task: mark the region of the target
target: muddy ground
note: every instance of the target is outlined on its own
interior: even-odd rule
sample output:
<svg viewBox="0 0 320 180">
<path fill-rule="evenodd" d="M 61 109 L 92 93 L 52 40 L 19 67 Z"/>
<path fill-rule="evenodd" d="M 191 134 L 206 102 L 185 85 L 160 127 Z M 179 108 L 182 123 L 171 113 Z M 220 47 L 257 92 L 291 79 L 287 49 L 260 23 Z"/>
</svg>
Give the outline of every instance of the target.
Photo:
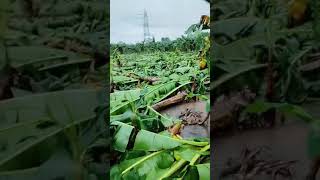
<svg viewBox="0 0 320 180">
<path fill-rule="evenodd" d="M 305 179 L 306 174 L 309 168 L 310 160 L 307 147 L 307 137 L 309 132 L 309 128 L 305 123 L 297 121 L 297 119 L 291 117 L 282 125 L 278 125 L 272 128 L 264 128 L 247 130 L 226 135 L 219 137 L 211 137 L 211 145 L 213 154 L 212 156 L 213 160 L 211 166 L 212 174 L 211 172 L 212 179 L 234 179 L 234 177 L 219 178 L 222 171 L 227 167 L 227 163 L 231 159 L 235 159 L 239 157 L 242 151 L 246 148 L 252 149 L 257 148 L 266 148 L 265 154 L 267 155 L 265 160 L 284 161 L 282 162 L 291 161 L 297 161 L 288 166 L 288 168 L 292 174 L 292 179 L 297 180 L 301 180 Z M 187 109 L 192 109 L 195 111 L 205 113 L 205 102 L 190 102 L 180 104 L 162 111 L 161 113 L 169 116 L 178 118 Z M 209 137 L 209 130 L 204 123 L 203 125 L 196 125 L 186 126 L 181 133 L 183 137 L 190 137 L 194 136 L 203 137 Z M 302 106 L 316 118 L 320 118 L 320 112 L 317 110 L 320 104 L 320 100 L 316 102 L 309 102 Z M 252 179 L 267 180 L 273 179 L 270 175 L 261 174 L 263 175 L 256 176 Z M 280 177 L 276 179 L 290 179 L 290 177 Z M 320 172 L 316 178 L 320 179 Z"/>
<path fill-rule="evenodd" d="M 207 114 L 206 109 L 206 103 L 202 101 L 195 101 L 197 102 L 192 102 L 182 103 L 166 109 L 161 111 L 161 114 L 163 114 L 169 117 L 173 117 L 178 119 L 182 119 L 184 117 L 180 117 L 184 114 L 189 110 L 196 113 L 200 115 L 199 119 L 198 117 L 199 124 L 197 123 L 190 125 L 186 125 L 182 128 L 181 132 L 181 136 L 184 138 L 195 137 L 208 137 L 210 136 L 209 129 L 206 125 L 207 125 L 206 118 Z M 211 118 L 209 117 L 207 121 Z"/>
</svg>

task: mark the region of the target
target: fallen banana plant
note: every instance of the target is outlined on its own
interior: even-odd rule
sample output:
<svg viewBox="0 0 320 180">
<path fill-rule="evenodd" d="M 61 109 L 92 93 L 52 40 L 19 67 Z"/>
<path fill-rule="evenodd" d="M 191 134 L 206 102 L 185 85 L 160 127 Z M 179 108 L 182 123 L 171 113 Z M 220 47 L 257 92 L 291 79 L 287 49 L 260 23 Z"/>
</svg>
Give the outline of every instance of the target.
<svg viewBox="0 0 320 180">
<path fill-rule="evenodd" d="M 185 99 L 187 95 L 188 94 L 184 91 L 180 92 L 178 92 L 177 95 L 173 96 L 169 98 L 159 102 L 153 105 L 152 108 L 157 111 L 167 107 L 171 105 L 179 103 L 185 100 Z"/>
<path fill-rule="evenodd" d="M 147 180 L 156 177 L 160 177 L 160 179 L 171 178 L 173 177 L 182 178 L 188 175 L 189 171 L 189 167 L 195 167 L 198 176 L 205 176 L 207 177 L 202 179 L 209 179 L 209 173 L 200 174 L 201 169 L 202 168 L 201 162 L 207 162 L 211 161 L 207 158 L 210 153 L 209 151 L 210 147 L 209 143 L 205 141 L 194 141 L 174 138 L 167 134 L 159 134 L 140 129 L 135 137 L 134 141 L 134 145 L 132 149 L 127 149 L 127 153 L 131 153 L 140 152 L 146 155 L 127 159 L 112 167 L 111 172 L 111 178 L 116 179 L 130 179 L 134 174 L 138 173 L 140 177 L 146 177 Z M 122 151 L 128 143 L 129 137 L 134 128 L 134 127 L 118 122 L 112 123 L 120 129 L 116 131 L 114 142 L 114 148 L 122 147 Z M 126 139 L 124 144 L 124 140 Z"/>
<path fill-rule="evenodd" d="M 100 92 L 93 90 L 87 90 L 74 90 L 48 93 L 22 97 L 0 102 L 2 121 L 1 123 L 4 128 L 0 129 L 0 142 L 2 150 L 0 152 L 0 175 L 6 176 L 11 178 L 15 176 L 15 172 L 21 174 L 21 177 L 32 177 L 32 179 L 44 179 L 43 175 L 47 173 L 49 169 L 45 166 L 52 166 L 50 159 L 57 155 L 58 159 L 67 164 L 71 161 L 78 162 L 79 164 L 70 164 L 69 169 L 80 165 L 80 153 L 90 144 L 95 141 L 95 138 L 102 134 L 102 131 L 95 129 L 95 125 L 98 121 L 97 116 L 94 111 L 99 104 L 97 97 Z M 60 176 L 66 177 L 69 172 L 60 169 L 53 178 Z M 66 142 L 71 149 L 71 154 L 60 149 Z M 34 152 L 43 152 L 39 158 L 29 158 L 34 156 Z M 77 102 L 79 98 L 86 99 L 87 105 Z M 31 101 L 36 102 L 34 108 L 26 103 Z M 80 133 L 77 133 L 76 129 L 81 129 Z M 35 107 L 38 111 L 33 111 Z M 9 142 L 7 137 L 11 137 Z M 21 164 L 22 160 L 26 163 Z M 91 133 L 96 134 L 93 137 Z"/>
</svg>

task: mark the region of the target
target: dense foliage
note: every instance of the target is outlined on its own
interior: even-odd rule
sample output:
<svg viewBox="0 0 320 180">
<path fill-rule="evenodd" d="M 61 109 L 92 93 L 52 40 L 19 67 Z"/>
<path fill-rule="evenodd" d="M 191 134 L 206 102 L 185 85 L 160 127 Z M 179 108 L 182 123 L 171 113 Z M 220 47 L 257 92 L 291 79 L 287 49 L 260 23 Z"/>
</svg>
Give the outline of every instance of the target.
<svg viewBox="0 0 320 180">
<path fill-rule="evenodd" d="M 0 31 L 1 35 L 0 42 L 0 155 L 0 179 L 46 179 L 50 180 L 59 179 L 104 179 L 107 175 L 108 164 L 107 157 L 109 143 L 107 127 L 105 120 L 107 96 L 106 91 L 108 68 L 107 62 L 108 44 L 106 35 L 109 31 L 106 24 L 108 15 L 103 1 L 85 1 L 81 0 L 73 1 L 62 0 L 30 1 L 9 0 L 0 2 Z"/>
<path fill-rule="evenodd" d="M 144 43 L 143 42 L 134 44 L 129 44 L 121 43 L 111 44 L 111 51 L 115 50 L 116 49 L 122 49 L 123 53 L 130 53 L 149 52 L 158 51 L 165 52 L 179 50 L 184 52 L 188 52 L 193 51 L 193 52 L 198 51 L 202 48 L 203 44 L 203 41 L 204 37 L 208 36 L 208 33 L 199 31 L 193 33 L 189 33 L 178 38 L 174 40 L 170 40 L 169 38 L 161 38 L 161 41 L 152 42 Z"/>
<path fill-rule="evenodd" d="M 261 119 L 268 121 L 275 121 L 275 111 L 296 115 L 300 119 L 304 120 L 309 123 L 314 131 L 310 134 L 309 143 L 309 149 L 312 156 L 319 156 L 320 150 L 318 134 L 319 122 L 318 117 L 313 117 L 299 106 L 304 103 L 308 103 L 308 99 L 313 98 L 317 98 L 320 96 L 319 91 L 319 48 L 317 40 L 319 36 L 319 1 L 309 1 L 299 0 L 295 1 L 253 0 L 216 0 L 211 8 L 213 24 L 211 29 L 212 41 L 211 47 L 213 52 L 211 68 L 214 74 L 211 85 L 212 94 L 217 97 L 227 94 L 231 91 L 237 91 L 247 86 L 257 94 L 257 101 L 250 105 L 245 113 L 249 112 L 258 114 L 256 121 Z"/>
<path fill-rule="evenodd" d="M 194 99 L 206 100 L 209 111 L 209 100 L 206 94 L 208 94 L 210 80 L 207 65 L 208 52 L 210 44 L 208 38 L 208 34 L 197 31 L 172 41 L 167 38 L 162 38 L 161 42 L 153 42 L 145 44 L 139 43 L 133 45 L 121 44 L 112 45 L 111 66 L 111 82 L 112 86 L 110 99 L 111 133 L 113 138 L 112 149 L 111 179 L 154 179 L 154 177 L 161 179 L 171 178 L 210 179 L 210 146 L 208 138 L 194 138 L 184 139 L 178 135 L 182 124 L 182 120 L 167 116 L 160 113 L 157 108 L 159 104 L 181 95 L 180 103 Z M 177 132 L 172 133 L 172 129 L 176 129 Z"/>
</svg>

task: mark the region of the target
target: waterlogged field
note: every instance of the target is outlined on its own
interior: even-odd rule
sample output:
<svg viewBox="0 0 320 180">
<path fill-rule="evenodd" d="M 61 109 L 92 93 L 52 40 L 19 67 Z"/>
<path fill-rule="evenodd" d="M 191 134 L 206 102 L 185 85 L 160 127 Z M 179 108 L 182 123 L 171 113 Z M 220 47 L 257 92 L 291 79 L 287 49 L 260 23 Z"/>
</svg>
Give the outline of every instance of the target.
<svg viewBox="0 0 320 180">
<path fill-rule="evenodd" d="M 208 68 L 201 70 L 197 53 L 186 53 L 178 51 L 172 52 L 165 52 L 120 54 L 115 51 L 111 58 L 111 81 L 112 85 L 110 98 L 111 134 L 113 138 L 111 163 L 112 167 L 111 172 L 111 179 L 153 179 L 156 177 L 159 179 L 171 178 L 210 179 L 210 146 L 208 138 L 183 138 L 178 134 L 183 128 L 188 126 L 186 119 L 182 118 L 171 117 L 160 113 L 162 109 L 175 107 L 177 103 L 191 102 L 200 100 L 206 102 L 209 110 L 209 101 L 207 95 L 210 81 Z M 194 121 L 198 121 L 195 117 Z"/>
</svg>

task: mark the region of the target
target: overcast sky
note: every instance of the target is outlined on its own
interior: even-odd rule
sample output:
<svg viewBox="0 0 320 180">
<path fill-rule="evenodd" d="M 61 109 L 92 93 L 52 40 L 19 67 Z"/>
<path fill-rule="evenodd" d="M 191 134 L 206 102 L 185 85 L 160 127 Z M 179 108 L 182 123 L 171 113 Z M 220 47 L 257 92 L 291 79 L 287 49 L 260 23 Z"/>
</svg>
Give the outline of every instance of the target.
<svg viewBox="0 0 320 180">
<path fill-rule="evenodd" d="M 184 34 L 184 31 L 191 25 L 199 22 L 201 15 L 210 15 L 210 4 L 203 0 L 110 0 L 110 7 L 111 11 L 110 18 L 110 31 L 111 35 L 110 39 L 112 43 L 119 42 L 134 43 L 143 41 L 143 10 L 146 9 L 149 17 L 149 29 L 151 34 L 155 36 L 156 41 L 160 40 L 163 37 L 169 37 L 170 39 L 174 39 Z"/>
</svg>

